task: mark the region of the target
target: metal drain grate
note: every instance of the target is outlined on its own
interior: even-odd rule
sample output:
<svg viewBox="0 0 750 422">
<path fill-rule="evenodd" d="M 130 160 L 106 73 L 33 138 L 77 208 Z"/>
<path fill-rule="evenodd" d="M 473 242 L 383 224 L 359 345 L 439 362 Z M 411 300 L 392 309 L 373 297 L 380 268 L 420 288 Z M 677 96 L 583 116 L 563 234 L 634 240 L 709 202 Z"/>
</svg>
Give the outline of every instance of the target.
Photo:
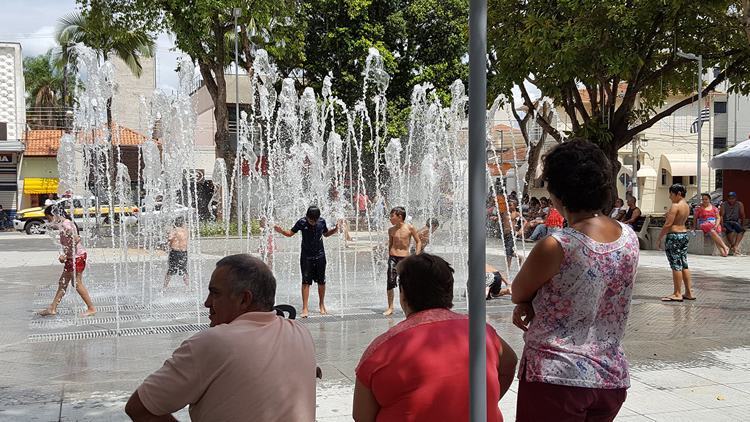
<svg viewBox="0 0 750 422">
<path fill-rule="evenodd" d="M 61 319 L 50 320 L 46 319 L 40 319 L 32 321 L 30 325 L 31 329 L 53 329 L 68 326 L 104 325 L 117 323 L 117 316 L 113 316 Z M 143 321 L 171 321 L 189 318 L 196 318 L 196 311 L 187 311 L 185 312 L 129 314 L 119 316 L 120 323 L 126 322 Z M 200 314 L 202 318 L 207 318 L 208 312 L 203 310 Z"/>
<path fill-rule="evenodd" d="M 72 340 L 80 340 L 104 338 L 115 337 L 121 337 L 145 335 L 168 334 L 198 331 L 205 329 L 209 327 L 208 323 L 202 324 L 187 324 L 128 328 L 124 328 L 118 331 L 114 329 L 93 330 L 70 332 L 56 333 L 36 334 L 28 336 L 28 341 L 33 343 L 44 342 L 50 342 Z"/>
<path fill-rule="evenodd" d="M 53 333 L 30 334 L 27 341 L 34 343 L 39 342 L 51 342 L 73 340 L 82 340 L 132 336 L 167 334 L 193 332 L 208 328 L 209 323 L 189 323 L 185 324 L 123 328 L 118 331 L 114 329 L 85 330 Z M 379 313 L 375 312 L 359 312 L 342 315 L 335 315 L 313 316 L 303 319 L 297 319 L 301 323 L 307 324 L 316 323 L 327 323 L 351 321 L 361 321 L 387 319 Z M 92 325 L 116 324 L 116 317 L 103 317 L 103 318 L 83 320 Z M 121 317 L 120 322 L 131 322 L 147 318 L 148 316 L 128 315 Z M 169 318 L 170 314 L 163 314 L 164 319 Z M 401 313 L 395 316 L 400 317 Z"/>
</svg>

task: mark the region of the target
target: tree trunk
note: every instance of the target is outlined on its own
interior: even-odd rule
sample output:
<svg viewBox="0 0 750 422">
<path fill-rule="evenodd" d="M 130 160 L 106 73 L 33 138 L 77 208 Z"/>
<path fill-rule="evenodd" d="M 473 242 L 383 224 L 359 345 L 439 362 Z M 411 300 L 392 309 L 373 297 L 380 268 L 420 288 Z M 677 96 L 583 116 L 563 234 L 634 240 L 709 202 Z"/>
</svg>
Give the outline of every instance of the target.
<svg viewBox="0 0 750 422">
<path fill-rule="evenodd" d="M 618 183 L 617 177 L 620 171 L 621 165 L 618 159 L 618 150 L 617 146 L 621 143 L 614 139 L 613 141 L 601 147 L 601 148 L 610 162 L 612 170 L 612 174 L 610 186 L 611 186 L 611 197 L 603 211 L 608 215 L 611 211 L 613 207 L 615 198 L 618 197 L 617 183 Z M 634 187 L 637 180 L 633 180 Z"/>
<path fill-rule="evenodd" d="M 528 168 L 525 177 L 525 182 L 522 199 L 528 194 L 529 188 L 535 181 L 536 171 L 539 164 L 541 153 L 543 151 L 546 138 L 546 133 L 541 136 L 539 141 L 534 145 L 529 146 L 530 150 L 528 154 Z"/>
<path fill-rule="evenodd" d="M 748 43 L 750 44 L 750 0 L 743 0 L 742 3 L 743 12 L 742 17 L 743 22 L 746 35 L 748 39 Z"/>
<path fill-rule="evenodd" d="M 199 68 L 205 84 L 214 105 L 214 117 L 216 124 L 216 130 L 214 135 L 215 151 L 215 157 L 225 159 L 227 174 L 227 183 L 231 183 L 232 177 L 235 167 L 235 153 L 231 145 L 228 124 L 227 90 L 223 67 L 219 65 L 211 64 L 199 61 Z M 232 218 L 236 212 L 236 196 L 232 196 L 231 213 Z M 223 217 L 226 210 L 221 210 Z M 225 189 L 230 189 L 230 186 L 226 186 Z M 235 182 L 239 182 L 238 178 Z"/>
<path fill-rule="evenodd" d="M 64 130 L 67 130 L 68 125 L 68 118 L 66 113 L 67 99 L 67 94 L 68 90 L 67 81 L 68 76 L 67 72 L 68 68 L 67 62 L 63 67 L 62 73 L 62 77 L 61 102 L 63 115 L 62 120 L 62 126 Z"/>
</svg>

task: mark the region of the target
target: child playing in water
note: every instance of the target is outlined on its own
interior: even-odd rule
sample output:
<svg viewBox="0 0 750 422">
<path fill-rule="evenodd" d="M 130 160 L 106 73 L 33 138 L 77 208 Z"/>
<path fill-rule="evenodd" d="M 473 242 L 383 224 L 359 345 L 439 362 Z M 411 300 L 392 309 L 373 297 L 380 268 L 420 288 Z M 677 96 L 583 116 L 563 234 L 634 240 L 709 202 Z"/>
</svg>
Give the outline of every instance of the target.
<svg viewBox="0 0 750 422">
<path fill-rule="evenodd" d="M 326 257 L 323 242 L 323 237 L 329 237 L 338 231 L 338 225 L 331 229 L 327 228 L 325 219 L 320 218 L 321 212 L 317 206 L 313 205 L 307 209 L 305 217 L 298 220 L 290 230 L 286 230 L 277 225 L 273 227 L 275 231 L 289 238 L 301 230 L 302 234 L 300 260 L 300 265 L 302 277 L 302 294 L 303 306 L 301 317 L 307 319 L 309 312 L 308 307 L 310 287 L 314 281 L 318 285 L 319 303 L 320 314 L 325 315 L 327 311 L 324 303 L 325 293 L 325 283 Z"/>
<path fill-rule="evenodd" d="M 389 238 L 388 245 L 389 255 L 387 273 L 387 293 L 388 309 L 382 314 L 388 316 L 393 314 L 394 289 L 397 287 L 397 276 L 396 267 L 399 262 L 410 255 L 410 247 L 411 237 L 416 242 L 415 251 L 416 255 L 422 253 L 422 243 L 419 235 L 416 230 L 411 224 L 405 223 L 406 215 L 406 210 L 402 207 L 394 207 L 390 213 L 390 221 L 392 226 L 388 231 Z"/>
<path fill-rule="evenodd" d="M 188 251 L 187 253 L 189 234 L 187 228 L 185 227 L 184 218 L 179 217 L 175 220 L 174 227 L 170 232 L 168 236 L 168 245 L 170 250 L 168 258 L 168 267 L 164 282 L 164 289 L 166 289 L 172 276 L 176 274 L 183 276 L 183 281 L 186 287 L 189 286 L 188 263 Z"/>
<path fill-rule="evenodd" d="M 434 232 L 439 228 L 439 221 L 435 218 L 429 218 L 425 224 L 426 225 L 417 232 L 422 245 L 422 253 L 426 250 L 431 241 L 431 237 Z M 416 247 L 412 245 L 411 250 L 411 254 L 416 254 Z"/>
<path fill-rule="evenodd" d="M 48 308 L 39 312 L 40 316 L 49 316 L 56 315 L 57 308 L 64 295 L 69 284 L 75 277 L 74 286 L 88 308 L 81 316 L 85 317 L 94 315 L 96 311 L 89 294 L 83 283 L 83 272 L 86 268 L 87 252 L 84 248 L 76 225 L 66 215 L 64 210 L 55 204 L 44 209 L 45 217 L 49 223 L 59 228 L 60 242 L 64 252 L 59 256 L 59 261 L 65 265 L 58 282 L 58 289 L 52 302 Z"/>
</svg>

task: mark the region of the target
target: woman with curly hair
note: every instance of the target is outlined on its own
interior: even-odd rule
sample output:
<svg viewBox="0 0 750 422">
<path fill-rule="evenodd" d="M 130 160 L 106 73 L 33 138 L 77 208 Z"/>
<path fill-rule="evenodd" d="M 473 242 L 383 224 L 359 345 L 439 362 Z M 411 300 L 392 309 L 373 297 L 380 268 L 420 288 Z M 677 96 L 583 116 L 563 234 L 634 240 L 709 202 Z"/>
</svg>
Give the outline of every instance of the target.
<svg viewBox="0 0 750 422">
<path fill-rule="evenodd" d="M 612 421 L 626 398 L 626 390 L 629 386 L 629 371 L 622 344 L 628 316 L 639 255 L 638 237 L 631 228 L 598 212 L 611 201 L 612 168 L 604 153 L 594 144 L 579 138 L 559 145 L 545 157 L 543 178 L 547 185 L 552 204 L 567 219 L 569 226 L 553 233 L 536 244 L 513 282 L 512 301 L 517 304 L 512 322 L 524 331 L 525 345 L 519 367 L 517 421 L 570 420 Z"/>
</svg>

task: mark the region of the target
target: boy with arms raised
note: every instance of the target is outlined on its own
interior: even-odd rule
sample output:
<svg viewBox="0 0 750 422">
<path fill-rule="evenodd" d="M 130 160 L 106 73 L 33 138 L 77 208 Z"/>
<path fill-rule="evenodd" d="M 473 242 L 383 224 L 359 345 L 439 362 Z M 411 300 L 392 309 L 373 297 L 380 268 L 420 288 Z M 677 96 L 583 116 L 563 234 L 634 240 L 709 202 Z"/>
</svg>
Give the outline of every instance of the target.
<svg viewBox="0 0 750 422">
<path fill-rule="evenodd" d="M 300 265 L 302 276 L 302 294 L 303 306 L 301 317 L 306 318 L 308 314 L 309 291 L 313 281 L 318 284 L 319 304 L 320 314 L 328 314 L 324 304 L 325 292 L 325 283 L 326 257 L 322 237 L 328 237 L 338 232 L 338 226 L 328 230 L 325 219 L 320 218 L 321 212 L 317 206 L 313 205 L 307 209 L 306 216 L 297 221 L 291 230 L 286 230 L 277 225 L 273 227 L 275 231 L 287 237 L 291 237 L 300 230 L 302 234 L 300 261 Z"/>
</svg>

